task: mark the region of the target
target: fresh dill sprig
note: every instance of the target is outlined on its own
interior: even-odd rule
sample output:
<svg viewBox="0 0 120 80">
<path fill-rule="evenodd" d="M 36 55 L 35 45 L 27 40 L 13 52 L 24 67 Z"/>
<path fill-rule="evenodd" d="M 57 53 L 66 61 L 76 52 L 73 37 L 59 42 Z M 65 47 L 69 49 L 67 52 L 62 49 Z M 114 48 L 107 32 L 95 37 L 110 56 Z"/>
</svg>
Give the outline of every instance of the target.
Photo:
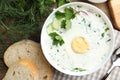
<svg viewBox="0 0 120 80">
<path fill-rule="evenodd" d="M 44 22 L 44 21 L 47 17 L 52 11 L 53 6 L 52 5 L 52 4 L 57 3 L 58 0 L 0 0 L 0 58 L 2 58 L 2 56 L 6 48 L 13 43 L 20 40 L 25 39 L 31 39 L 39 42 L 39 38 L 42 26 Z M 6 46 L 2 47 L 4 46 L 2 45 L 8 45 Z"/>
</svg>

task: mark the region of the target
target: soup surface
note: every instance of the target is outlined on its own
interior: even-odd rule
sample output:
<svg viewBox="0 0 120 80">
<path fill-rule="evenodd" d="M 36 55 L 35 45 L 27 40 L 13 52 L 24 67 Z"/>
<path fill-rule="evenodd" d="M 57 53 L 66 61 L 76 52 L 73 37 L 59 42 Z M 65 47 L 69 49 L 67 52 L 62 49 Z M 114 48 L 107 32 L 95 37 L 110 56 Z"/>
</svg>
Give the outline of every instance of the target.
<svg viewBox="0 0 120 80">
<path fill-rule="evenodd" d="M 71 72 L 83 72 L 92 70 L 101 65 L 109 54 L 109 50 L 111 49 L 111 38 L 110 29 L 106 22 L 102 17 L 100 14 L 89 8 L 84 6 L 74 5 L 75 6 L 71 6 L 65 7 L 56 12 L 48 19 L 49 23 L 46 26 L 46 34 L 44 40 L 46 48 L 46 51 L 45 56 L 46 54 L 48 58 L 49 56 L 49 61 L 54 64 L 54 66 L 58 67 L 62 70 L 63 70 Z M 70 16 L 71 15 L 73 16 Z"/>
</svg>

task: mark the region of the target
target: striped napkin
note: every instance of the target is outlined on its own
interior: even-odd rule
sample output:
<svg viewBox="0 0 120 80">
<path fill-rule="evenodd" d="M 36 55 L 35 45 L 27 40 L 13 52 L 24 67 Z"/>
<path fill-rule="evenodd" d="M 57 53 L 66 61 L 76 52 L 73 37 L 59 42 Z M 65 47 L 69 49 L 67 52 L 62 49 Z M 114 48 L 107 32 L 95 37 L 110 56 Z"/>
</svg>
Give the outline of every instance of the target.
<svg viewBox="0 0 120 80">
<path fill-rule="evenodd" d="M 56 70 L 55 69 L 54 78 L 53 80 L 100 80 L 105 74 L 111 65 L 111 61 L 109 58 L 109 61 L 99 70 L 98 71 L 88 75 L 82 76 L 75 76 L 67 75 Z M 120 80 L 120 67 L 116 67 L 111 73 L 106 80 Z M 115 36 L 115 49 L 120 46 L 120 31 L 114 30 Z"/>
</svg>

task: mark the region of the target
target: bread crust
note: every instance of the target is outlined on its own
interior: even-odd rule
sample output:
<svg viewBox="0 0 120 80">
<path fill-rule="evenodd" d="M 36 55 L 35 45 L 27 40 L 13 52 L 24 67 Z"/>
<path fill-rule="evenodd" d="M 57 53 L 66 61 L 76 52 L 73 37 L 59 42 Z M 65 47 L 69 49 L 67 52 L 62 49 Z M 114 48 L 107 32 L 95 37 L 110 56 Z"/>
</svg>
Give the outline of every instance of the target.
<svg viewBox="0 0 120 80">
<path fill-rule="evenodd" d="M 33 76 L 33 79 L 35 80 L 39 80 L 39 70 L 37 66 L 31 61 L 27 59 L 22 59 L 18 61 L 17 60 L 17 64 L 20 64 L 26 66 L 31 72 Z"/>
<path fill-rule="evenodd" d="M 53 73 L 52 69 L 50 65 L 45 58 L 42 52 L 40 44 L 35 42 L 31 40 L 24 40 L 17 42 L 13 44 L 9 47 L 8 48 L 5 52 L 4 55 L 4 60 L 5 64 L 9 67 L 15 63 L 17 61 L 21 59 L 28 59 L 32 61 L 36 66 L 37 64 L 40 73 L 39 77 L 41 77 L 38 79 L 43 80 L 52 80 L 53 78 Z"/>
<path fill-rule="evenodd" d="M 37 71 L 39 71 L 37 66 L 31 61 L 27 59 L 22 59 L 16 62 L 16 63 L 9 67 L 9 68 L 4 78 L 2 79 L 5 80 L 12 80 L 10 79 L 14 80 L 18 80 L 20 76 L 20 79 L 22 75 L 23 77 L 23 75 L 27 77 L 24 78 L 24 77 L 21 79 L 26 80 L 28 77 L 28 79 L 33 80 L 39 80 L 39 72 Z M 30 73 L 28 75 L 24 74 L 26 73 Z M 30 72 L 27 72 L 28 71 Z"/>
<path fill-rule="evenodd" d="M 120 1 L 118 0 L 111 0 L 107 3 L 109 4 L 109 9 L 111 13 L 111 17 L 113 22 L 116 29 L 120 30 L 120 18 L 119 20 L 120 14 L 120 9 L 119 11 L 120 7 Z"/>
</svg>

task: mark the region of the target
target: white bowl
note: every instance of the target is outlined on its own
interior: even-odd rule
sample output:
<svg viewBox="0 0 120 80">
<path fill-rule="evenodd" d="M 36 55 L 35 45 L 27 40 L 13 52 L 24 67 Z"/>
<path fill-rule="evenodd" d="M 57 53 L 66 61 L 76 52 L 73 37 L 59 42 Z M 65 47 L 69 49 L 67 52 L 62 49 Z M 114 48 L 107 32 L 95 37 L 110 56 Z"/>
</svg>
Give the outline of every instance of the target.
<svg viewBox="0 0 120 80">
<path fill-rule="evenodd" d="M 61 72 L 66 74 L 79 76 L 89 74 L 94 72 L 101 68 L 108 60 L 112 54 L 114 47 L 114 34 L 113 27 L 109 19 L 108 18 L 101 10 L 94 6 L 90 4 L 82 2 L 71 2 L 73 3 L 69 3 L 62 6 L 53 11 L 46 20 L 43 26 L 41 34 L 41 45 L 43 52 L 45 56 L 48 61 L 53 67 Z M 52 42 L 50 36 L 48 34 L 47 29 L 48 25 L 52 22 L 55 17 L 55 12 L 58 11 L 64 11 L 62 10 L 66 7 L 70 7 L 74 8 L 80 6 L 78 7 L 83 7 L 79 9 L 83 11 L 80 11 L 80 15 L 84 15 L 88 21 L 92 22 L 91 25 L 95 23 L 93 22 L 97 22 L 99 24 L 99 19 L 94 21 L 93 19 L 94 19 L 93 17 L 89 18 L 86 17 L 90 14 L 91 14 L 95 15 L 95 13 L 98 18 L 99 16 L 101 21 L 102 20 L 109 29 L 105 36 L 107 36 L 106 39 L 104 39 L 110 41 L 108 43 L 103 40 L 104 41 L 100 43 L 101 48 L 99 48 L 97 49 L 97 46 L 95 45 L 96 46 L 92 45 L 97 43 L 97 39 L 93 40 L 90 39 L 92 39 L 91 37 L 94 39 L 94 36 L 91 36 L 92 35 L 92 29 L 94 28 L 92 28 L 88 30 L 89 34 L 84 35 L 88 40 L 89 43 L 90 41 L 90 49 L 87 53 L 83 54 L 73 54 L 72 49 L 71 51 L 70 45 L 69 45 L 65 45 L 67 44 L 65 40 L 65 44 L 63 44 L 63 48 L 64 46 L 66 50 L 66 54 L 65 54 L 64 50 L 62 54 L 62 49 L 60 45 L 58 49 L 59 50 L 58 54 L 57 51 L 54 50 L 55 46 L 52 46 L 52 50 L 51 48 Z M 99 52 L 95 55 L 96 54 L 92 54 L 92 51 L 94 52 L 94 50 L 99 50 L 97 51 Z M 99 25 L 98 26 L 99 28 L 104 31 L 103 28 L 104 27 L 99 27 Z M 76 34 L 77 31 L 71 33 L 77 35 L 79 34 Z M 101 31 L 99 30 L 95 27 L 96 28 L 99 33 Z M 77 65 L 81 67 L 80 68 L 76 67 Z M 70 43 L 72 43 L 68 40 L 68 44 Z M 78 69 L 81 69 L 82 67 L 83 71 L 82 71 Z M 67 36 L 62 37 L 65 39 Z M 81 32 L 77 32 L 81 34 L 83 33 Z M 100 37 L 99 34 L 97 38 Z M 107 38 L 111 38 L 109 40 Z M 107 47 L 106 49 L 106 45 L 108 45 Z M 80 10 L 78 9 L 77 9 L 78 11 Z M 72 25 L 74 25 L 73 22 Z M 94 35 L 98 34 L 96 33 L 97 34 L 93 34 Z M 103 38 L 99 39 L 102 40 L 102 39 Z M 78 62 L 76 61 L 77 59 L 78 61 Z M 75 68 L 77 70 L 74 70 Z M 85 24 L 87 23 L 82 23 Z M 70 37 L 69 39 L 71 39 Z M 70 48 L 70 52 L 69 50 Z M 106 54 L 103 54 L 104 53 Z M 91 56 L 92 55 L 92 58 Z M 95 57 L 96 56 L 98 57 Z M 102 57 L 99 57 L 100 56 Z M 101 59 L 102 58 L 104 59 Z M 74 69 L 73 68 L 74 66 Z"/>
</svg>

